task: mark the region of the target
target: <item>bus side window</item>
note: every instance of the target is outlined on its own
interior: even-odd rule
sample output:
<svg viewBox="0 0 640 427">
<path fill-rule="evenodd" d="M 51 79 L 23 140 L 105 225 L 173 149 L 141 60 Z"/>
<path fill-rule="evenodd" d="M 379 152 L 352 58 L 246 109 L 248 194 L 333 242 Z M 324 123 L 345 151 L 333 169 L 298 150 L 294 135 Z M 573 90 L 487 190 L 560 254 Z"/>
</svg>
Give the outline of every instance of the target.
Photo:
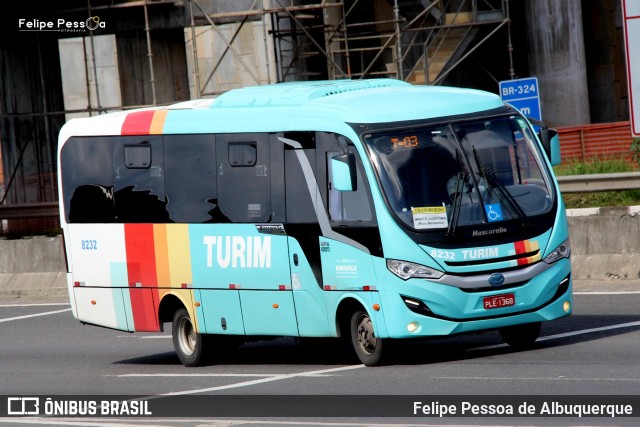
<svg viewBox="0 0 640 427">
<path fill-rule="evenodd" d="M 308 159 L 310 165 L 315 165 L 315 149 L 306 149 L 302 150 L 286 149 L 285 154 L 286 197 L 286 213 L 287 223 L 292 224 L 314 224 L 318 223 L 318 218 L 313 205 L 312 197 L 309 191 L 307 180 L 298 157 L 301 154 Z"/>
<path fill-rule="evenodd" d="M 215 142 L 215 136 L 211 134 L 191 134 L 187 135 L 164 135 L 165 190 L 167 201 L 167 209 L 172 221 L 182 223 L 198 223 L 215 222 L 219 219 L 217 214 L 218 206 Z"/>
<path fill-rule="evenodd" d="M 375 220 L 368 185 L 365 178 L 361 160 L 357 151 L 353 144 L 336 134 L 323 132 L 317 132 L 318 148 L 317 153 L 318 183 L 324 183 L 321 192 L 333 227 L 342 225 L 355 226 L 361 226 L 374 225 Z M 345 149 L 355 154 L 357 167 L 356 174 L 356 191 L 339 191 L 334 189 L 331 180 L 331 157 L 343 153 Z"/>
<path fill-rule="evenodd" d="M 166 223 L 170 221 L 166 206 L 164 183 L 163 141 L 161 136 L 123 136 L 116 140 L 113 149 L 113 164 L 114 198 L 116 217 L 116 222 L 123 223 Z"/>
<path fill-rule="evenodd" d="M 67 221 L 71 223 L 113 223 L 115 218 L 113 199 L 112 151 L 113 137 L 73 137 L 66 142 L 61 151 L 61 164 L 63 203 Z M 101 159 L 98 163 L 87 159 Z"/>
<path fill-rule="evenodd" d="M 327 167 L 328 193 L 328 208 L 331 221 L 368 221 L 372 219 L 372 215 L 371 208 L 365 186 L 363 182 L 361 166 L 359 162 L 356 163 L 357 168 L 356 173 L 357 178 L 355 191 L 341 191 L 335 190 L 331 180 L 332 173 L 331 166 L 331 158 L 341 153 L 339 152 L 326 152 Z M 353 147 L 349 152 L 356 152 Z"/>
<path fill-rule="evenodd" d="M 246 133 L 244 134 L 222 134 L 216 135 L 216 154 L 218 190 L 218 200 L 221 213 L 232 223 L 256 223 L 272 221 L 271 196 L 271 178 L 269 139 L 269 135 L 260 133 Z"/>
</svg>

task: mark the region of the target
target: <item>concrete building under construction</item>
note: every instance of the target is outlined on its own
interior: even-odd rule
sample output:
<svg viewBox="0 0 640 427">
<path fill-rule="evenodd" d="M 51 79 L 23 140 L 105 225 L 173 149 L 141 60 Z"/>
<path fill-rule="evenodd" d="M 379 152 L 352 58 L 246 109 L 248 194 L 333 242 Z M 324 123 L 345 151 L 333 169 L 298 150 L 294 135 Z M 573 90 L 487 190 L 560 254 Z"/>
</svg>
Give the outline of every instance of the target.
<svg viewBox="0 0 640 427">
<path fill-rule="evenodd" d="M 57 226 L 56 151 L 58 130 L 69 118 L 153 105 L 163 105 L 185 100 L 212 97 L 232 88 L 298 80 L 343 79 L 386 77 L 422 84 L 472 87 L 498 93 L 498 81 L 534 76 L 539 80 L 543 117 L 550 125 L 561 126 L 629 120 L 620 5 L 617 0 L 266 0 L 63 0 L 44 4 L 16 3 L 12 12 L 3 11 L 0 42 L 0 159 L 0 216 L 3 234 L 53 229 Z"/>
</svg>

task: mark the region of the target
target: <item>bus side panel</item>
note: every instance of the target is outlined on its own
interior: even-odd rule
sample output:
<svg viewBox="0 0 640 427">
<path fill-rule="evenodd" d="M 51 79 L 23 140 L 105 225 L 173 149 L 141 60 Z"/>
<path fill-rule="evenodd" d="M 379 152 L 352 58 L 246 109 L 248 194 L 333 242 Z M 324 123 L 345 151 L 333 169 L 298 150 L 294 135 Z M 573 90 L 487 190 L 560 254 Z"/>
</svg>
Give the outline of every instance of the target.
<svg viewBox="0 0 640 427">
<path fill-rule="evenodd" d="M 158 308 L 158 294 L 157 289 L 145 288 L 133 288 L 123 289 L 125 299 L 130 300 L 131 314 L 134 327 L 133 331 L 138 332 L 160 332 L 160 327 L 157 316 Z"/>
<path fill-rule="evenodd" d="M 127 321 L 127 317 L 125 311 L 125 305 L 121 288 L 97 288 L 75 287 L 74 290 L 75 303 L 77 308 L 78 318 L 81 322 L 92 324 L 125 331 L 130 330 Z"/>
<path fill-rule="evenodd" d="M 155 252 L 154 256 L 156 264 L 156 272 L 157 286 L 160 288 L 166 288 L 171 287 L 170 273 L 169 268 L 169 254 L 167 236 L 167 224 L 153 224 L 153 234 L 154 248 Z"/>
<path fill-rule="evenodd" d="M 331 289 L 344 290 L 370 290 L 376 287 L 377 281 L 372 261 L 372 256 L 365 252 L 348 244 L 320 236 L 323 286 Z"/>
<path fill-rule="evenodd" d="M 324 292 L 320 287 L 313 273 L 310 265 L 299 243 L 293 238 L 288 238 L 290 258 L 296 255 L 298 260 L 297 266 L 295 260 L 290 260 L 293 295 L 295 304 L 298 327 L 300 336 L 309 337 L 316 337 L 331 336 L 326 309 L 324 302 Z"/>
<path fill-rule="evenodd" d="M 295 304 L 298 327 L 300 336 L 307 337 L 324 337 L 331 336 L 327 322 L 326 307 L 318 301 L 318 297 L 311 292 L 304 290 L 294 290 L 293 295 Z"/>
<path fill-rule="evenodd" d="M 168 253 L 168 260 L 169 282 L 171 287 L 181 288 L 183 284 L 191 285 L 193 281 L 193 275 L 191 267 L 191 254 L 189 236 L 189 224 L 166 224 L 166 241 Z"/>
<path fill-rule="evenodd" d="M 206 333 L 215 334 L 244 335 L 245 333 L 240 302 L 239 290 L 197 290 L 193 292 L 201 305 L 197 311 L 200 323 Z"/>
<path fill-rule="evenodd" d="M 372 292 L 372 301 L 373 305 L 377 305 L 382 308 L 379 310 L 373 310 L 369 312 L 372 313 L 373 317 L 374 324 L 377 331 L 377 336 L 381 338 L 385 338 L 389 337 L 388 330 L 387 332 L 386 322 L 384 314 L 384 306 L 383 308 L 381 297 L 379 292 Z"/>
<path fill-rule="evenodd" d="M 298 336 L 298 330 L 296 320 L 296 314 L 294 306 L 292 291 L 256 291 L 243 290 L 239 292 L 246 335 L 266 335 L 289 336 Z"/>
<path fill-rule="evenodd" d="M 188 263 L 193 279 L 192 284 L 194 288 L 205 289 L 229 289 L 233 287 L 245 289 L 278 290 L 282 286 L 290 288 L 290 271 L 288 255 L 287 237 L 283 235 L 259 233 L 254 224 L 191 224 L 188 229 L 189 251 Z"/>
<path fill-rule="evenodd" d="M 130 298 L 133 321 L 135 331 L 159 331 L 160 328 L 156 314 L 158 310 L 158 285 L 156 269 L 154 230 L 154 224 L 125 224 L 125 236 L 127 259 L 128 284 L 130 288 L 125 296 Z"/>
<path fill-rule="evenodd" d="M 73 255 L 70 261 L 70 270 L 73 276 L 73 282 L 79 282 L 80 286 L 96 287 L 129 286 L 128 278 L 122 282 L 121 271 L 113 267 L 126 265 L 127 259 L 125 244 L 125 233 L 123 224 L 67 224 L 69 238 L 65 238 L 65 244 Z M 118 273 L 117 277 L 112 276 L 114 272 Z"/>
</svg>

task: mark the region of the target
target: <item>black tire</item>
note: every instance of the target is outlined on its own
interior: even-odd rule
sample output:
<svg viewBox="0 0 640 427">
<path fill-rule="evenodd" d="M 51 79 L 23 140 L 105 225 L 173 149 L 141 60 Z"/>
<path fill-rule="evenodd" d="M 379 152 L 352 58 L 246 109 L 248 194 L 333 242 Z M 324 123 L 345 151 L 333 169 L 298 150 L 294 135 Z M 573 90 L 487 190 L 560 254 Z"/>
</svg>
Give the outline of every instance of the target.
<svg viewBox="0 0 640 427">
<path fill-rule="evenodd" d="M 187 310 L 185 308 L 181 308 L 174 313 L 172 325 L 172 336 L 175 350 L 182 364 L 188 367 L 200 366 L 205 360 L 208 340 L 207 337 L 195 332 L 195 328 Z"/>
<path fill-rule="evenodd" d="M 383 340 L 375 336 L 372 320 L 367 312 L 363 310 L 358 310 L 351 316 L 350 326 L 351 336 L 353 347 L 358 358 L 365 366 L 374 366 L 381 365 L 383 360 Z"/>
<path fill-rule="evenodd" d="M 505 343 L 514 348 L 519 349 L 525 349 L 531 347 L 539 337 L 541 329 L 541 322 L 534 322 L 536 323 L 531 323 L 506 327 L 499 330 L 501 337 Z"/>
</svg>

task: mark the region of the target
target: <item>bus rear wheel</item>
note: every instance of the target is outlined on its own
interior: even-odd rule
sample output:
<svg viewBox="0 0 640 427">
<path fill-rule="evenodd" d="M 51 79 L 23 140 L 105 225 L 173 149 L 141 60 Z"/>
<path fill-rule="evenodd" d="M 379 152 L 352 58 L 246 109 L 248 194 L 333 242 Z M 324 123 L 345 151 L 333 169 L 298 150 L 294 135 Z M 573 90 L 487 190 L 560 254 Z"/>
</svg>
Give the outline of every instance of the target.
<svg viewBox="0 0 640 427">
<path fill-rule="evenodd" d="M 499 333 L 504 342 L 510 346 L 517 349 L 524 349 L 532 346 L 538 338 L 541 330 L 541 322 L 533 322 L 535 323 L 530 323 L 506 327 L 499 330 Z"/>
<path fill-rule="evenodd" d="M 375 335 L 374 330 L 373 323 L 368 313 L 363 310 L 358 310 L 352 315 L 350 325 L 352 343 L 356 354 L 361 362 L 367 366 L 375 366 L 382 364 L 383 346 L 383 340 Z"/>
<path fill-rule="evenodd" d="M 205 336 L 196 332 L 194 324 L 191 319 L 188 312 L 185 308 L 179 308 L 174 315 L 172 325 L 172 336 L 175 350 L 182 364 L 189 367 L 198 366 L 204 362 L 207 344 L 207 340 Z"/>
</svg>

